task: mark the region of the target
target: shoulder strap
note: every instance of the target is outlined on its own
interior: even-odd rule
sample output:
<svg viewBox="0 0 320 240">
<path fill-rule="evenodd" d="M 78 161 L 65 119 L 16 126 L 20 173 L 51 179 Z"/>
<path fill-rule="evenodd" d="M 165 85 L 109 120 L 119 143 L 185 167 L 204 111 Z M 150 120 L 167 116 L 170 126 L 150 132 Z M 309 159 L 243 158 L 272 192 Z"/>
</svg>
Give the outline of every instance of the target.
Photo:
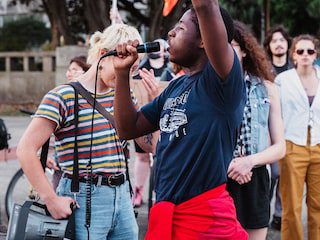
<svg viewBox="0 0 320 240">
<path fill-rule="evenodd" d="M 97 101 L 92 96 L 79 82 L 71 82 L 67 84 L 70 85 L 76 90 L 77 90 L 80 95 L 86 99 L 89 104 L 93 107 L 95 104 L 95 107 L 99 113 L 103 115 L 111 124 L 116 131 L 116 129 L 114 119 L 112 115 Z M 129 182 L 129 186 L 131 195 L 133 194 L 133 191 L 132 186 L 130 181 L 128 165 L 128 160 L 126 156 L 126 154 L 124 154 L 125 158 L 126 168 L 126 177 Z M 121 140 L 121 144 L 124 149 L 127 145 L 127 141 L 125 140 Z"/>
<path fill-rule="evenodd" d="M 45 171 L 47 158 L 49 149 L 50 139 L 50 137 L 44 144 L 41 149 L 40 160 L 43 170 Z"/>
<path fill-rule="evenodd" d="M 99 102 L 95 100 L 89 92 L 78 82 L 70 82 L 69 85 L 73 86 L 87 101 L 92 107 L 95 103 L 95 106 L 98 112 L 101 114 L 112 124 L 113 128 L 115 128 L 115 124 L 113 116 L 107 111 L 106 110 Z"/>
<path fill-rule="evenodd" d="M 74 87 L 82 97 L 84 97 L 87 101 L 92 107 L 95 105 L 96 110 L 108 120 L 111 124 L 116 131 L 116 128 L 115 123 L 113 115 L 110 114 L 97 100 L 93 98 L 91 94 L 78 82 L 70 82 L 68 84 Z M 125 148 L 127 145 L 127 141 L 125 140 L 121 140 L 122 147 Z"/>
<path fill-rule="evenodd" d="M 78 143 L 77 139 L 78 133 L 78 114 L 79 110 L 78 95 L 78 89 L 71 84 L 67 84 L 74 88 L 75 95 L 74 112 L 74 123 L 75 127 L 74 146 L 74 158 L 73 171 L 71 185 L 71 192 L 74 193 L 78 193 L 79 191 L 79 173 L 78 154 Z"/>
</svg>

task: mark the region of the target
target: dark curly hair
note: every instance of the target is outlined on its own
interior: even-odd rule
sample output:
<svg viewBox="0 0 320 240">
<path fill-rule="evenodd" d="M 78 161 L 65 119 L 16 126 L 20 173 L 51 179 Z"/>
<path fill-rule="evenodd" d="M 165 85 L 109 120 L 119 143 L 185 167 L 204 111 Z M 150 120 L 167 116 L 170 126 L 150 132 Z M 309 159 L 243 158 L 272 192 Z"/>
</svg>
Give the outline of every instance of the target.
<svg viewBox="0 0 320 240">
<path fill-rule="evenodd" d="M 249 28 L 243 23 L 239 21 L 234 21 L 234 39 L 239 45 L 242 51 L 246 52 L 246 55 L 243 59 L 243 70 L 250 74 L 258 77 L 263 80 L 268 80 L 272 82 L 274 81 L 274 75 L 272 72 L 272 67 L 270 62 L 263 48 L 259 44 Z"/>
<path fill-rule="evenodd" d="M 277 32 L 280 32 L 284 38 L 285 38 L 288 43 L 288 49 L 290 49 L 291 43 L 291 39 L 288 33 L 283 25 L 276 25 L 268 31 L 264 42 L 264 47 L 267 53 L 271 60 L 272 56 L 272 53 L 270 49 L 270 43 L 272 40 L 273 34 Z"/>
</svg>

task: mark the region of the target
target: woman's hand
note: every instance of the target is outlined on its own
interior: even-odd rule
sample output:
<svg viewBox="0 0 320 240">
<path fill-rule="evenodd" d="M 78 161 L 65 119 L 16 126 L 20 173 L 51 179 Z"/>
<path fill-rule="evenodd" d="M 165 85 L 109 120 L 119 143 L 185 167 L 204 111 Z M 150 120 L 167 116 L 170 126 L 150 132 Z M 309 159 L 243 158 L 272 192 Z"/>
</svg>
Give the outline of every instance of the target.
<svg viewBox="0 0 320 240">
<path fill-rule="evenodd" d="M 51 198 L 47 199 L 44 200 L 49 212 L 50 212 L 51 216 L 56 219 L 62 219 L 66 218 L 72 214 L 72 211 L 71 206 L 75 204 L 76 204 L 75 200 L 69 197 L 66 197 L 55 195 Z M 78 204 L 77 203 L 77 208 L 81 207 Z"/>
<path fill-rule="evenodd" d="M 254 166 L 253 159 L 249 156 L 245 156 L 247 157 L 242 157 L 234 158 L 231 162 L 228 169 L 228 177 L 236 181 L 240 184 L 243 184 L 248 182 L 251 181 L 252 172 L 251 171 Z"/>
<path fill-rule="evenodd" d="M 117 54 L 118 55 L 113 58 L 113 62 L 115 70 L 117 75 L 119 74 L 122 75 L 122 74 L 129 75 L 131 67 L 135 63 L 138 58 L 138 55 L 136 47 L 140 44 L 139 43 L 138 39 L 133 41 L 129 40 L 127 43 L 119 44 L 118 44 L 116 48 Z"/>
<path fill-rule="evenodd" d="M 157 80 L 155 78 L 153 69 L 148 70 L 144 68 L 141 70 L 139 70 L 139 74 L 142 80 L 142 82 L 144 86 L 148 93 L 148 98 L 149 102 L 151 101 L 158 96 L 159 96 L 160 92 L 159 88 L 159 84 Z"/>
</svg>

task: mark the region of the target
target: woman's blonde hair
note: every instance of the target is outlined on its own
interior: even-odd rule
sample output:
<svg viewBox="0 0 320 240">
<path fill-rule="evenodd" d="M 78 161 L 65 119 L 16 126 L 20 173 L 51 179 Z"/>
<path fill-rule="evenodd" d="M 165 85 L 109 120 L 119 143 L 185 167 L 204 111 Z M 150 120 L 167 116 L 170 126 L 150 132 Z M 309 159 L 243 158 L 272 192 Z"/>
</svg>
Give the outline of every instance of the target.
<svg viewBox="0 0 320 240">
<path fill-rule="evenodd" d="M 98 59 L 100 50 L 104 49 L 108 51 L 114 50 L 118 44 L 126 42 L 129 40 L 133 40 L 137 39 L 142 44 L 142 39 L 137 29 L 131 26 L 124 24 L 114 24 L 105 29 L 102 33 L 98 31 L 93 34 L 90 39 L 90 47 L 88 53 L 87 63 L 92 64 Z"/>
</svg>

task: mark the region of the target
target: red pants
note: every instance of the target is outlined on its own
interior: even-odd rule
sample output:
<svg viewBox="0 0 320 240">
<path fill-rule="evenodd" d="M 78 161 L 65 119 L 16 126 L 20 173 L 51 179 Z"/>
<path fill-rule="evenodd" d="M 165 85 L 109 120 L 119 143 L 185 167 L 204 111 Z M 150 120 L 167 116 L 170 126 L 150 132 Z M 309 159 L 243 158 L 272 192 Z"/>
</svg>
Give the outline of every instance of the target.
<svg viewBox="0 0 320 240">
<path fill-rule="evenodd" d="M 149 221 L 149 225 L 145 240 L 210 240 L 214 239 L 229 240 L 247 240 L 248 236 L 244 229 L 240 225 L 236 217 L 236 213 L 233 201 L 229 195 L 225 188 L 225 184 L 222 185 L 195 197 L 178 205 L 165 201 L 155 204 L 151 210 Z"/>
</svg>

